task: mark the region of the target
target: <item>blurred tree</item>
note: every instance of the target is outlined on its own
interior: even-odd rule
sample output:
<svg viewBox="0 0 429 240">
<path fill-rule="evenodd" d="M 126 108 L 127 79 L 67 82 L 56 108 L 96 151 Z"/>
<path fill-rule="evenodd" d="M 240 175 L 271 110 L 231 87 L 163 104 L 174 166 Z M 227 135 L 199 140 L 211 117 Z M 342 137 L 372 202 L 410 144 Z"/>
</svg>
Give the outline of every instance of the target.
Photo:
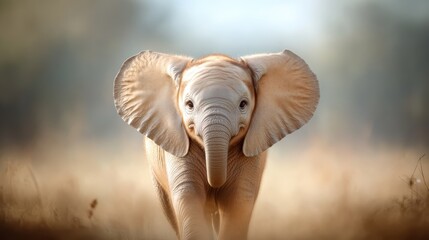
<svg viewBox="0 0 429 240">
<path fill-rule="evenodd" d="M 344 121 L 348 121 L 346 132 L 349 136 L 358 133 L 364 127 L 370 127 L 374 138 L 379 141 L 387 143 L 424 146 L 429 147 L 429 83 L 428 79 L 429 73 L 429 49 L 427 45 L 429 41 L 429 15 L 421 9 L 429 10 L 429 4 L 424 1 L 418 1 L 413 4 L 406 4 L 401 1 L 389 2 L 380 2 L 368 1 L 353 6 L 346 4 L 342 6 L 344 11 L 351 14 L 343 21 L 337 21 L 331 22 L 331 48 L 335 56 L 331 66 L 336 66 L 335 84 L 335 89 L 343 92 L 339 94 L 343 99 L 330 100 L 338 102 L 333 104 L 339 106 Z"/>
<path fill-rule="evenodd" d="M 123 48 L 123 42 L 136 27 L 140 14 L 145 12 L 142 4 L 131 1 L 100 0 L 92 1 L 78 0 L 74 1 L 56 0 L 35 1 L 29 0 L 18 1 L 8 0 L 0 2 L 0 28 L 3 32 L 0 36 L 0 110 L 1 114 L 0 123 L 0 144 L 13 143 L 21 144 L 31 142 L 40 132 L 44 128 L 63 130 L 73 121 L 79 121 L 79 115 L 87 115 L 91 111 L 97 111 L 97 105 L 101 99 L 100 96 L 111 96 L 111 86 L 116 69 L 107 69 L 112 65 L 120 65 L 116 60 L 116 56 Z M 113 108 L 113 104 L 109 98 L 109 106 Z M 150 33 L 150 29 L 144 30 Z M 151 26 L 142 26 L 147 28 Z"/>
<path fill-rule="evenodd" d="M 308 14 L 309 2 L 305 1 L 292 3 L 276 0 L 260 4 L 264 14 L 271 14 L 270 9 L 277 9 L 267 18 L 257 14 L 260 5 L 252 4 L 249 12 L 243 11 L 241 2 L 232 5 L 228 0 L 219 2 L 217 8 L 232 7 L 226 13 L 214 11 L 209 3 L 194 4 L 188 0 L 176 5 L 155 0 L 137 1 L 129 0 L 125 1 L 103 0 L 85 1 L 47 0 L 43 1 L 21 0 L 2 0 L 0 7 L 0 146 L 12 143 L 20 144 L 29 143 L 48 130 L 54 130 L 65 135 L 79 132 L 91 136 L 112 137 L 116 127 L 123 124 L 115 112 L 112 101 L 112 81 L 122 61 L 128 56 L 144 49 L 183 54 L 205 54 L 210 49 L 250 53 L 282 48 L 299 48 L 319 76 L 322 90 L 320 107 L 315 117 L 323 120 L 321 137 L 338 141 L 338 137 L 359 137 L 363 129 L 370 129 L 371 137 L 379 142 L 429 146 L 429 94 L 428 67 L 429 18 L 427 1 L 421 0 L 406 3 L 401 0 L 360 1 L 342 2 L 327 0 L 317 4 L 317 9 L 311 9 L 317 18 L 305 18 L 300 15 Z M 195 21 L 206 16 L 212 21 Z M 315 136 L 314 130 L 305 137 Z M 264 32 L 263 37 L 258 36 L 257 32 Z M 273 23 L 281 23 L 282 28 Z"/>
</svg>

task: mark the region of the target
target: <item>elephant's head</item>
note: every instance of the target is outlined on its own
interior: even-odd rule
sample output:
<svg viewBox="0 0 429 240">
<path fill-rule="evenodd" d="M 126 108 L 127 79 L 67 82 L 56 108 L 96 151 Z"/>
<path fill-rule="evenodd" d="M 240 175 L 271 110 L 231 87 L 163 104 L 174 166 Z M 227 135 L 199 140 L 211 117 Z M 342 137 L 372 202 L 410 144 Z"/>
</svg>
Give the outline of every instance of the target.
<svg viewBox="0 0 429 240">
<path fill-rule="evenodd" d="M 221 55 L 213 55 L 197 60 L 189 58 L 146 51 L 128 59 L 123 65 L 115 80 L 114 89 L 115 105 L 119 114 L 126 122 L 151 139 L 169 153 L 179 157 L 185 156 L 188 151 L 190 139 L 200 144 L 205 150 L 208 181 L 212 187 L 221 187 L 226 180 L 228 149 L 233 146 L 242 146 L 243 154 L 249 157 L 259 154 L 290 133 L 299 128 L 311 118 L 318 102 L 319 96 L 318 83 L 315 76 L 304 61 L 290 51 L 279 53 L 254 55 L 241 58 L 237 60 Z"/>
</svg>

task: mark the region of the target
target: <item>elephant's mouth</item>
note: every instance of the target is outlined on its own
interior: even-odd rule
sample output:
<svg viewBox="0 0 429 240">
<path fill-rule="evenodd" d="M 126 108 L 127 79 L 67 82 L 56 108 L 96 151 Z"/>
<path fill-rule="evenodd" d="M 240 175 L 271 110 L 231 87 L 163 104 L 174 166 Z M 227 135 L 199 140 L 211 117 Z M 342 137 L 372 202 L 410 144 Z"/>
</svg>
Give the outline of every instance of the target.
<svg viewBox="0 0 429 240">
<path fill-rule="evenodd" d="M 242 123 L 239 125 L 238 132 L 232 136 L 229 145 L 230 147 L 234 146 L 238 144 L 242 141 L 243 141 L 245 135 L 247 131 L 247 128 L 245 124 L 243 123 Z"/>
<path fill-rule="evenodd" d="M 228 145 L 230 147 L 234 146 L 238 144 L 243 140 L 245 135 L 247 131 L 247 126 L 243 123 L 241 124 L 240 124 L 238 129 L 239 129 L 237 133 L 233 135 L 231 135 L 231 138 Z M 190 134 L 190 137 L 204 149 L 204 142 L 202 136 L 196 131 L 196 127 L 194 123 L 190 123 L 192 124 L 189 124 L 187 129 Z"/>
</svg>

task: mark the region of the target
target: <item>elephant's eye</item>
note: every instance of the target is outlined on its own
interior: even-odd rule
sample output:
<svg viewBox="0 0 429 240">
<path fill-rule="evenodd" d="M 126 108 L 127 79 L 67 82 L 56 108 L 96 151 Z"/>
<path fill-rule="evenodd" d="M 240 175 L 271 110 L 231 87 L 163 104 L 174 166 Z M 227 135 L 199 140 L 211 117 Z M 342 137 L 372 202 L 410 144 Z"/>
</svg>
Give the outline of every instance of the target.
<svg viewBox="0 0 429 240">
<path fill-rule="evenodd" d="M 185 104 L 187 109 L 189 110 L 193 110 L 194 106 L 193 102 L 191 100 L 187 100 Z"/>
<path fill-rule="evenodd" d="M 247 107 L 248 103 L 246 100 L 243 100 L 241 101 L 239 106 L 241 110 L 243 110 Z"/>
</svg>

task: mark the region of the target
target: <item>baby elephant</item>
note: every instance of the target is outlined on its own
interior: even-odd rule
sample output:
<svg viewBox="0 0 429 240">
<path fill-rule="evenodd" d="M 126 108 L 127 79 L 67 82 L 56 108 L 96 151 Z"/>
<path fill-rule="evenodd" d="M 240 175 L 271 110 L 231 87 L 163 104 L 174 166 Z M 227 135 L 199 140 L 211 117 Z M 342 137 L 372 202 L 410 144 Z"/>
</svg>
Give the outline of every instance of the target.
<svg viewBox="0 0 429 240">
<path fill-rule="evenodd" d="M 198 59 L 146 51 L 130 58 L 123 64 L 114 82 L 114 100 L 117 111 L 124 121 L 146 136 L 145 147 L 145 154 L 151 166 L 155 185 L 164 210 L 179 239 L 212 239 L 214 230 L 219 239 L 246 239 L 253 208 L 257 197 L 267 155 L 266 150 L 288 134 L 298 129 L 312 117 L 319 100 L 319 87 L 316 77 L 303 60 L 292 52 L 287 50 L 280 53 L 251 55 L 236 59 L 223 55 L 211 55 Z"/>
</svg>

